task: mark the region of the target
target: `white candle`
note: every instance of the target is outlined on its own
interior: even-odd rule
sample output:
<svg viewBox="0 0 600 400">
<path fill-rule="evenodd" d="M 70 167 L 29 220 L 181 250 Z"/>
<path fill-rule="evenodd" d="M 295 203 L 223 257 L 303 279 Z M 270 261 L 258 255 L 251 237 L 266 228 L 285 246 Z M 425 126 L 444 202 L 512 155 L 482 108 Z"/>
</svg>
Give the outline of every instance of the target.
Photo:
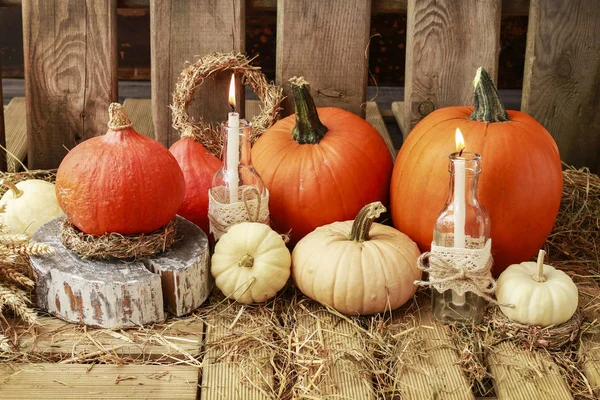
<svg viewBox="0 0 600 400">
<path fill-rule="evenodd" d="M 454 248 L 466 248 L 465 228 L 466 210 L 465 190 L 466 180 L 466 164 L 465 159 L 460 158 L 454 161 L 455 170 L 454 177 L 454 200 L 453 204 L 454 212 Z M 465 146 L 461 131 L 457 127 L 456 134 L 456 141 L 457 151 L 462 152 Z M 455 305 L 462 306 L 465 302 L 465 294 L 461 295 L 454 291 L 452 293 L 452 301 Z"/>
<path fill-rule="evenodd" d="M 238 201 L 238 185 L 239 175 L 238 171 L 239 159 L 239 114 L 235 110 L 236 103 L 235 100 L 235 78 L 233 73 L 232 76 L 229 91 L 229 103 L 233 111 L 228 114 L 227 135 L 227 172 L 229 179 L 229 191 L 230 203 L 234 203 Z"/>
</svg>

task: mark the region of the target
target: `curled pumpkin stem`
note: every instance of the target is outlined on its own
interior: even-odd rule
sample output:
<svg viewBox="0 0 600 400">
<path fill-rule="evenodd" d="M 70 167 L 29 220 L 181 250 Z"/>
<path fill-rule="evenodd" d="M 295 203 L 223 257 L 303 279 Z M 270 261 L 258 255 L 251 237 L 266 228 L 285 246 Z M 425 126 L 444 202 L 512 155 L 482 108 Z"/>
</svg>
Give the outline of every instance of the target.
<svg viewBox="0 0 600 400">
<path fill-rule="evenodd" d="M 8 180 L 0 180 L 0 185 L 5 186 L 10 190 L 13 192 L 15 199 L 20 197 L 25 193 L 17 187 L 14 183 Z"/>
<path fill-rule="evenodd" d="M 360 210 L 355 219 L 348 239 L 359 242 L 359 243 L 370 240 L 369 232 L 374 220 L 387 210 L 380 201 L 378 201 L 366 205 Z"/>
</svg>

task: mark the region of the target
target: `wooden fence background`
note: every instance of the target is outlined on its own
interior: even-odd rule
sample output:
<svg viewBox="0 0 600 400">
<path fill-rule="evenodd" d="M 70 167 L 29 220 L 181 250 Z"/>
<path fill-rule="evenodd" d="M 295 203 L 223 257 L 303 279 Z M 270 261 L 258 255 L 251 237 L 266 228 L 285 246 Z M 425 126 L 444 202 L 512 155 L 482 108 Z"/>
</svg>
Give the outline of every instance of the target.
<svg viewBox="0 0 600 400">
<path fill-rule="evenodd" d="M 477 67 L 483 64 L 496 78 L 499 52 L 500 18 L 502 14 L 530 14 L 521 109 L 539 120 L 556 137 L 564 162 L 600 171 L 600 9 L 596 0 L 461 0 L 334 0 L 317 2 L 309 0 L 235 0 L 224 2 L 212 0 L 181 1 L 159 0 L 0 0 L 0 6 L 22 6 L 23 13 L 26 101 L 8 107 L 7 113 L 23 115 L 22 105 L 26 104 L 26 128 L 11 128 L 6 134 L 8 149 L 27 153 L 29 168 L 55 168 L 69 149 L 82 140 L 105 132 L 106 104 L 118 100 L 117 77 L 116 7 L 149 7 L 151 15 L 152 113 L 155 137 L 168 147 L 179 136 L 172 128 L 168 106 L 176 79 L 185 61 L 212 51 L 244 51 L 245 7 L 278 8 L 276 81 L 279 85 L 293 75 L 303 75 L 311 82 L 319 105 L 335 105 L 364 115 L 368 72 L 366 51 L 369 41 L 370 13 L 407 11 L 406 81 L 404 98 L 393 104 L 392 109 L 404 135 L 427 113 L 444 106 L 470 104 L 472 100 L 471 80 Z M 200 90 L 194 112 L 212 120 L 222 120 L 226 110 L 226 77 Z M 285 105 L 288 113 L 291 106 L 288 100 Z"/>
</svg>

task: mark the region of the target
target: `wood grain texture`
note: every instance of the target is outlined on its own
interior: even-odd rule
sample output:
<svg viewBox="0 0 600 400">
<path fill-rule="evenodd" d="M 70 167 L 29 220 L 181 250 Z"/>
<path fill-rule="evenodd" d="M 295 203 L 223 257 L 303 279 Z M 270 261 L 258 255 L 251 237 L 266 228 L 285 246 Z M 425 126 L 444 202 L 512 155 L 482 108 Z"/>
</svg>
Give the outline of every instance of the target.
<svg viewBox="0 0 600 400">
<path fill-rule="evenodd" d="M 0 366 L 0 396 L 3 400 L 22 399 L 34 400 L 61 399 L 163 399 L 196 400 L 198 377 L 198 369 L 190 366 L 178 366 L 142 365 L 72 365 L 50 364 L 10 364 Z"/>
<path fill-rule="evenodd" d="M 230 303 L 226 301 L 208 314 L 206 322 L 207 326 L 205 344 L 205 353 L 203 361 L 201 390 L 200 399 L 209 399 L 264 400 L 276 398 L 273 365 L 273 351 L 269 347 L 278 345 L 272 342 L 272 333 L 268 324 L 260 321 L 265 316 L 250 309 L 246 310 L 244 306 L 238 303 Z M 229 316 L 231 311 L 227 313 L 223 312 L 226 307 L 232 307 L 237 317 L 232 320 Z"/>
<path fill-rule="evenodd" d="M 493 78 L 497 77 L 500 32 L 501 0 L 470 0 L 457 2 L 453 0 L 409 0 L 407 16 L 406 70 L 405 79 L 405 101 L 399 105 L 403 121 L 401 125 L 404 137 L 421 118 L 436 109 L 448 106 L 473 104 L 473 88 L 471 83 L 479 66 L 485 67 Z"/>
<path fill-rule="evenodd" d="M 579 350 L 579 355 L 582 363 L 583 371 L 594 394 L 600 398 L 600 334 L 596 334 L 594 335 L 585 335 L 582 337 L 581 346 Z"/>
<path fill-rule="evenodd" d="M 151 99 L 126 99 L 123 103 L 123 105 L 132 122 L 134 129 L 141 134 L 155 139 L 155 133 L 152 115 L 152 103 Z"/>
<path fill-rule="evenodd" d="M 56 358 L 66 361 L 75 360 L 79 362 L 83 362 L 88 359 L 90 354 L 116 354 L 122 357 L 126 357 L 133 362 L 173 363 L 177 359 L 189 359 L 200 358 L 204 326 L 202 320 L 192 318 L 177 320 L 169 320 L 161 325 L 153 325 L 154 332 L 143 328 L 134 328 L 126 330 L 119 330 L 97 329 L 70 324 L 53 317 L 39 317 L 39 325 L 34 330 L 15 320 L 10 321 L 10 325 L 14 327 L 18 337 L 19 350 L 30 354 Z"/>
<path fill-rule="evenodd" d="M 117 98 L 116 0 L 87 0 L 83 1 L 41 0 L 23 0 L 23 30 L 28 132 L 29 141 L 28 160 L 30 169 L 48 169 L 57 167 L 68 149 L 85 139 L 105 133 L 108 119 L 108 105 Z"/>
<path fill-rule="evenodd" d="M 293 105 L 288 80 L 294 76 L 303 76 L 311 85 L 312 92 L 317 106 L 334 106 L 343 108 L 361 116 L 365 115 L 364 105 L 366 93 L 368 68 L 368 49 L 371 0 L 335 0 L 323 1 L 301 0 L 278 0 L 277 24 L 276 79 L 277 84 L 283 85 L 286 98 L 283 103 L 284 116 L 293 112 Z"/>
<path fill-rule="evenodd" d="M 152 109 L 156 139 L 168 147 L 179 138 L 179 133 L 172 128 L 172 120 L 169 106 L 172 102 L 172 93 L 175 89 L 176 82 L 187 61 L 193 62 L 200 56 L 212 52 L 243 52 L 245 36 L 245 0 L 220 1 L 216 0 L 150 0 L 151 21 Z M 196 93 L 195 101 L 189 111 L 190 115 L 196 119 L 202 118 L 206 120 L 219 123 L 225 121 L 229 110 L 228 101 L 228 91 L 230 75 L 223 73 L 212 79 L 205 81 Z M 238 84 L 238 108 L 243 109 L 242 87 Z"/>
<path fill-rule="evenodd" d="M 307 399 L 347 399 L 362 400 L 375 399 L 375 394 L 372 386 L 370 364 L 365 358 L 370 358 L 366 351 L 361 333 L 347 321 L 331 313 L 320 304 L 312 302 L 303 304 L 298 311 L 296 324 L 292 332 L 293 349 L 296 353 L 295 363 L 299 381 L 296 385 L 292 398 Z"/>
<path fill-rule="evenodd" d="M 448 400 L 469 400 L 474 399 L 470 386 L 461 368 L 458 364 L 459 359 L 457 350 L 449 335 L 448 327 L 431 319 L 429 302 L 421 300 L 414 324 L 412 334 L 418 343 L 413 344 L 419 349 L 419 355 L 409 354 L 405 362 L 399 363 L 400 369 L 393 371 L 399 384 L 397 389 L 400 393 L 402 399 L 411 400 L 427 399 Z M 404 317 L 401 313 L 395 312 L 394 319 L 400 322 L 406 322 Z"/>
<path fill-rule="evenodd" d="M 600 172 L 600 86 L 600 9 L 596 0 L 582 0 L 573 2 L 565 0 L 532 0 L 528 29 L 522 104 L 522 110 L 537 119 L 550 132 L 557 142 L 563 161 L 578 167 L 587 166 L 595 173 Z"/>
<path fill-rule="evenodd" d="M 573 396 L 565 380 L 561 375 L 560 369 L 552 360 L 549 354 L 539 351 L 530 351 L 519 348 L 512 342 L 503 342 L 496 346 L 489 354 L 486 360 L 494 380 L 494 384 L 498 400 L 572 400 Z"/>
</svg>

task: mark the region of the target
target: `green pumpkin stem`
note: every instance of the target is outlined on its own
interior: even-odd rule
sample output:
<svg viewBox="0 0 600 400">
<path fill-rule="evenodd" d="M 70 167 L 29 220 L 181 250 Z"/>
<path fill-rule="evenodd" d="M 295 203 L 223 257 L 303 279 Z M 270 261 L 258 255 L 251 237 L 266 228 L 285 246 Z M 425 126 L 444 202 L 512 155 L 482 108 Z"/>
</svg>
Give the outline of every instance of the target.
<svg viewBox="0 0 600 400">
<path fill-rule="evenodd" d="M 301 144 L 318 144 L 329 129 L 320 121 L 314 101 L 310 93 L 310 84 L 302 77 L 294 77 L 289 80 L 294 98 L 296 120 L 296 124 L 292 131 L 294 140 Z"/>
<path fill-rule="evenodd" d="M 14 183 L 8 180 L 1 180 L 0 183 L 1 186 L 5 186 L 6 187 L 13 192 L 14 198 L 19 198 L 25 193 L 17 187 Z"/>
<path fill-rule="evenodd" d="M 532 276 L 532 277 L 536 282 L 541 283 L 545 282 L 547 280 L 543 272 L 543 271 L 545 252 L 544 250 L 540 250 L 538 254 L 537 263 L 538 269 L 537 273 Z"/>
<path fill-rule="evenodd" d="M 378 218 L 386 209 L 381 202 L 377 201 L 366 205 L 359 212 L 354 220 L 351 231 L 348 239 L 359 242 L 359 243 L 370 240 L 369 232 L 372 224 L 376 218 Z"/>
<path fill-rule="evenodd" d="M 499 122 L 509 121 L 508 115 L 498 93 L 497 89 L 492 80 L 488 72 L 480 66 L 477 71 L 475 78 L 473 82 L 474 86 L 474 109 L 469 120 L 492 123 Z"/>
</svg>

